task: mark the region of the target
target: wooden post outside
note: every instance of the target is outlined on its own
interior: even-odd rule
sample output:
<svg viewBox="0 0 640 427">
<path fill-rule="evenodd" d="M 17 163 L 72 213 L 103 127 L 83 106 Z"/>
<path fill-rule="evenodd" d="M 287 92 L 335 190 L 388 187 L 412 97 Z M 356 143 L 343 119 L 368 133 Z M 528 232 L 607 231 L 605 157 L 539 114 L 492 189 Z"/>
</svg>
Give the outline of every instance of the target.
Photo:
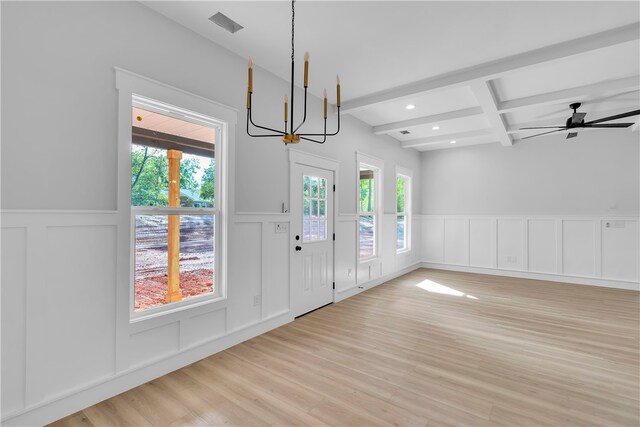
<svg viewBox="0 0 640 427">
<path fill-rule="evenodd" d="M 166 302 L 173 302 L 182 300 L 182 294 L 180 288 L 180 269 L 179 265 L 180 247 L 180 215 L 169 215 L 168 220 L 168 287 L 166 297 Z M 169 177 L 168 202 L 169 207 L 180 207 L 180 162 L 182 155 L 181 151 L 172 149 L 167 151 L 167 156 L 169 165 L 169 169 L 168 173 Z"/>
</svg>

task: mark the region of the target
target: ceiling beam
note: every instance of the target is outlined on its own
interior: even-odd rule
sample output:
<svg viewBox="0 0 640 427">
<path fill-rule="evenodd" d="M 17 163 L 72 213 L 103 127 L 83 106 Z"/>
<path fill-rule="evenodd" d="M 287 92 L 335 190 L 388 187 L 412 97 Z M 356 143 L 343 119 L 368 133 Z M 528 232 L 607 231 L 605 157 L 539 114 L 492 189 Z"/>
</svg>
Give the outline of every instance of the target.
<svg viewBox="0 0 640 427">
<path fill-rule="evenodd" d="M 630 129 L 632 132 L 636 132 L 636 131 L 640 130 L 640 118 L 638 118 L 637 120 L 636 118 L 635 124 L 630 127 Z"/>
<path fill-rule="evenodd" d="M 494 132 L 500 143 L 504 146 L 509 146 L 513 145 L 512 139 L 508 133 L 503 119 L 497 108 L 497 102 L 495 94 L 490 81 L 476 80 L 470 86 Z"/>
<path fill-rule="evenodd" d="M 502 113 L 508 112 L 537 105 L 552 104 L 565 101 L 568 102 L 574 101 L 579 102 L 581 97 L 592 94 L 603 94 L 611 92 L 619 92 L 627 90 L 636 90 L 640 88 L 640 79 L 637 75 L 632 77 L 624 78 L 597 83 L 558 91 L 511 100 L 498 103 L 498 110 Z"/>
<path fill-rule="evenodd" d="M 414 148 L 426 146 L 445 142 L 449 142 L 453 140 L 457 141 L 477 137 L 489 135 L 493 134 L 492 129 L 480 129 L 471 131 L 447 134 L 404 141 L 401 144 L 402 148 Z"/>
<path fill-rule="evenodd" d="M 418 126 L 441 123 L 441 122 L 474 116 L 482 115 L 483 111 L 479 106 L 466 109 L 429 116 L 422 117 L 374 126 L 372 129 L 374 134 L 387 134 L 396 131 Z"/>
<path fill-rule="evenodd" d="M 498 78 L 512 71 L 525 69 L 553 61 L 603 48 L 609 47 L 639 39 L 640 35 L 640 23 L 634 23 L 625 26 L 523 53 L 454 72 L 448 73 L 343 102 L 341 108 L 342 112 L 347 113 L 370 107 L 370 106 L 381 103 L 458 86 L 467 85 L 476 80 L 486 81 Z"/>
</svg>

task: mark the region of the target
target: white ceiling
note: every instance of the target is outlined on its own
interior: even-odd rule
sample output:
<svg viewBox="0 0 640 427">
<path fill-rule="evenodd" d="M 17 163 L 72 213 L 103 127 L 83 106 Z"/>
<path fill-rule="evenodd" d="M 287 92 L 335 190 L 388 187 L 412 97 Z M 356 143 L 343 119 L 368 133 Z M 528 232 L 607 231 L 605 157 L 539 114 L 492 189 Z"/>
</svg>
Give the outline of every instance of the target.
<svg viewBox="0 0 640 427">
<path fill-rule="evenodd" d="M 584 103 L 580 111 L 588 113 L 587 121 L 607 114 L 640 109 L 640 2 L 585 1 L 555 2 L 503 1 L 499 2 L 363 1 L 313 1 L 297 0 L 296 5 L 296 56 L 301 64 L 305 49 L 310 52 L 310 91 L 320 97 L 324 87 L 335 87 L 335 73 L 340 73 L 344 113 L 351 114 L 372 126 L 375 133 L 389 135 L 403 142 L 403 146 L 426 150 L 484 143 L 511 144 L 532 133 L 516 131 L 524 124 L 563 125 L 571 112 L 567 105 L 576 100 Z M 291 4 L 287 1 L 168 2 L 142 2 L 173 20 L 244 57 L 251 57 L 256 64 L 289 81 Z M 246 28 L 230 35 L 207 19 L 217 12 L 222 12 Z M 543 138 L 564 139 L 565 135 L 560 132 Z M 410 103 L 417 106 L 413 111 L 403 108 Z M 625 129 L 593 132 L 630 132 Z M 638 116 L 624 120 L 637 122 Z M 408 130 L 410 134 L 400 135 L 402 129 Z"/>
</svg>

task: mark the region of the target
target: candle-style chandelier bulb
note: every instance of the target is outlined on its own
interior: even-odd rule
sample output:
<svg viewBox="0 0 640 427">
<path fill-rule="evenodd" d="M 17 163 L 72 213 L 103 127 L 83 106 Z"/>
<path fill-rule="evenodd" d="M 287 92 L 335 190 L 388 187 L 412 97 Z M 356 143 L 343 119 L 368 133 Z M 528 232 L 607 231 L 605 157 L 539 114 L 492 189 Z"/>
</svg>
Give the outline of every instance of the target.
<svg viewBox="0 0 640 427">
<path fill-rule="evenodd" d="M 295 88 L 294 84 L 295 70 L 295 65 L 294 61 L 295 55 L 294 31 L 295 27 L 294 23 L 295 19 L 295 0 L 292 0 L 292 18 L 291 31 L 292 39 L 291 62 L 291 71 L 290 110 L 289 107 L 289 96 L 285 95 L 284 104 L 284 131 L 280 131 L 269 127 L 258 125 L 252 120 L 252 105 L 251 101 L 253 90 L 253 63 L 251 59 L 248 60 L 248 80 L 247 103 L 247 135 L 254 137 L 281 137 L 285 144 L 299 143 L 301 139 L 322 144 L 325 142 L 328 136 L 334 136 L 338 134 L 340 130 L 340 80 L 337 75 L 337 85 L 336 89 L 337 101 L 337 130 L 332 133 L 327 133 L 327 93 L 326 88 L 324 91 L 323 104 L 324 129 L 322 133 L 297 133 L 299 128 L 306 122 L 307 112 L 307 97 L 309 62 L 309 52 L 305 52 L 304 59 L 304 107 L 302 120 L 295 128 L 294 115 L 294 110 Z M 257 128 L 271 133 L 257 134 L 252 134 L 250 131 L 250 125 Z M 322 137 L 321 141 L 311 137 Z"/>
</svg>

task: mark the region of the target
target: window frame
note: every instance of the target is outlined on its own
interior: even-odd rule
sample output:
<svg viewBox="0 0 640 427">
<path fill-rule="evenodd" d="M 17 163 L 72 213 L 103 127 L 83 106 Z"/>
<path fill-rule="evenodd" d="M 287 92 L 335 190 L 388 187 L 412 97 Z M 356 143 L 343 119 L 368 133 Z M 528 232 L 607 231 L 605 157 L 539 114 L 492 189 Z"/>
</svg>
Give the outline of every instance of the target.
<svg viewBox="0 0 640 427">
<path fill-rule="evenodd" d="M 396 216 L 395 220 L 396 226 L 396 233 L 394 234 L 396 237 L 396 253 L 400 254 L 408 252 L 411 250 L 411 240 L 412 218 L 412 188 L 413 172 L 410 170 L 397 165 L 396 169 L 395 192 L 396 192 L 395 197 L 396 201 L 395 206 Z M 404 212 L 397 212 L 397 206 L 398 195 L 397 192 L 397 181 L 401 176 L 405 181 L 405 195 Z M 400 249 L 397 248 L 397 229 L 398 219 L 401 215 L 405 217 L 405 228 L 404 232 L 405 236 L 405 247 Z"/>
<path fill-rule="evenodd" d="M 381 255 L 380 250 L 381 218 L 381 214 L 383 203 L 382 185 L 383 179 L 384 161 L 357 151 L 356 156 L 356 208 L 355 210 L 357 219 L 356 230 L 356 238 L 357 258 L 359 263 L 365 263 L 379 259 Z M 360 207 L 360 169 L 363 167 L 368 168 L 374 172 L 374 206 L 372 212 L 361 212 Z M 374 248 L 373 255 L 362 258 L 360 256 L 360 219 L 364 216 L 373 216 L 374 237 L 373 241 Z"/>
<path fill-rule="evenodd" d="M 124 282 L 123 286 L 118 286 L 117 298 L 120 316 L 124 317 L 126 311 L 128 323 L 131 324 L 207 304 L 226 306 L 227 290 L 227 230 L 228 226 L 227 213 L 232 202 L 228 196 L 228 152 L 229 142 L 234 136 L 234 130 L 237 119 L 237 111 L 231 108 L 202 97 L 119 68 L 115 68 L 118 93 L 118 181 L 117 214 L 119 218 L 118 245 L 118 266 L 119 282 Z M 203 122 L 216 128 L 215 155 L 215 198 L 213 207 L 200 208 L 140 206 L 131 206 L 131 157 L 132 135 L 131 109 L 140 98 L 156 104 L 157 112 L 184 120 L 187 115 L 187 120 Z M 135 215 L 172 215 L 214 215 L 214 292 L 135 312 Z M 170 107 L 168 112 L 161 109 L 162 105 Z M 145 105 L 144 109 L 150 109 L 150 105 Z"/>
</svg>

